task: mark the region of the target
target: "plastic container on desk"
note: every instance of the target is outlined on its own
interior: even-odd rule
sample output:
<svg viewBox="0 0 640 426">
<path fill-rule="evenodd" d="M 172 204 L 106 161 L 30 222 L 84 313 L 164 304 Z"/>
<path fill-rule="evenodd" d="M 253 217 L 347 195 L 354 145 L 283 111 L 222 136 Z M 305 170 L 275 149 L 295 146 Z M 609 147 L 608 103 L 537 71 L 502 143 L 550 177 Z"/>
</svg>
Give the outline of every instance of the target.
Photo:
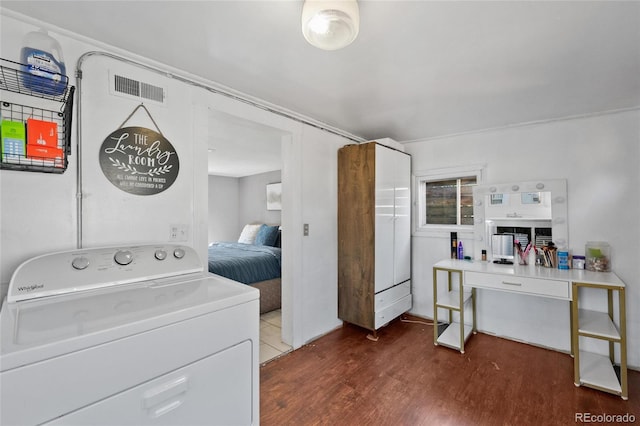
<svg viewBox="0 0 640 426">
<path fill-rule="evenodd" d="M 607 272 L 611 270 L 611 248 L 607 242 L 589 241 L 585 246 L 585 269 L 592 271 Z"/>
</svg>

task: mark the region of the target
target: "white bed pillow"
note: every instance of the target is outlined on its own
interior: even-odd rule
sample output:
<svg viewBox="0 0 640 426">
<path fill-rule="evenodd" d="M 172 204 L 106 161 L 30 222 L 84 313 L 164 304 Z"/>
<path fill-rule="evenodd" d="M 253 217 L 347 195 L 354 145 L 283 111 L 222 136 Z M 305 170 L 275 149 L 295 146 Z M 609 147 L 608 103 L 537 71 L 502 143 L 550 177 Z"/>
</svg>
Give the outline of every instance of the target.
<svg viewBox="0 0 640 426">
<path fill-rule="evenodd" d="M 264 224 L 246 224 L 243 229 L 238 240 L 238 243 L 253 244 L 256 238 L 257 233 Z"/>
</svg>

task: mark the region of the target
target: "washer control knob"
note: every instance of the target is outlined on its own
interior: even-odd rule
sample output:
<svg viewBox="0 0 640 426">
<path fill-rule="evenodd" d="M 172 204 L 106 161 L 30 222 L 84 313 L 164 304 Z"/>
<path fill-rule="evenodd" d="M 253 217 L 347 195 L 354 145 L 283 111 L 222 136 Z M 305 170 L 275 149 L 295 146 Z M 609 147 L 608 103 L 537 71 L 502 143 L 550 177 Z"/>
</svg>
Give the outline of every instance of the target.
<svg viewBox="0 0 640 426">
<path fill-rule="evenodd" d="M 75 258 L 74 258 L 72 262 L 72 267 L 77 270 L 82 270 L 86 269 L 89 265 L 89 259 L 83 256 Z"/>
<path fill-rule="evenodd" d="M 167 256 L 167 252 L 163 250 L 159 249 L 157 250 L 156 250 L 154 255 L 156 259 L 161 261 L 162 260 L 166 259 Z"/>
<path fill-rule="evenodd" d="M 117 264 L 125 266 L 131 263 L 133 259 L 133 255 L 130 251 L 126 250 L 121 250 L 115 253 L 114 259 Z"/>
<path fill-rule="evenodd" d="M 174 257 L 178 259 L 182 259 L 185 255 L 185 253 L 184 249 L 180 248 L 176 248 L 174 251 Z"/>
</svg>

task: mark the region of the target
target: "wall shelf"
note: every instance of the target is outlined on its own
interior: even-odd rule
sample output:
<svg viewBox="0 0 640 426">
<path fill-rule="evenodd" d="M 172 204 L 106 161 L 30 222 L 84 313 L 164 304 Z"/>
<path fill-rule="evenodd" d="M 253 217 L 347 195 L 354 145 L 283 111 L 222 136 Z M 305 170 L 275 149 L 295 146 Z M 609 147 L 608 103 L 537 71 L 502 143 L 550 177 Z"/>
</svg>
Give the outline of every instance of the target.
<svg viewBox="0 0 640 426">
<path fill-rule="evenodd" d="M 68 164 L 68 157 L 71 153 L 71 130 L 73 103 L 75 87 L 68 84 L 68 76 L 60 75 L 60 81 L 54 84 L 52 79 L 31 74 L 25 71 L 23 64 L 0 58 L 0 90 L 2 97 L 0 104 L 0 113 L 3 120 L 26 123 L 29 118 L 57 123 L 57 148 L 62 150 L 63 154 L 62 158 L 57 159 L 31 156 L 24 154 L 1 152 L 0 169 L 52 173 L 64 173 Z M 28 81 L 28 87 L 24 84 Z"/>
</svg>

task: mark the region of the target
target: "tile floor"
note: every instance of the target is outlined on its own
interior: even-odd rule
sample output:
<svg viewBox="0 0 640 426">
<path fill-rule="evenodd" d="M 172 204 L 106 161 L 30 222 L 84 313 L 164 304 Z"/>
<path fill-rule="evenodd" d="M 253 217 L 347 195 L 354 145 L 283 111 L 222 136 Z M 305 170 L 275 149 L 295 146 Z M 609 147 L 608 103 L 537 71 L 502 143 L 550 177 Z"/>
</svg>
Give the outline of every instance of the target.
<svg viewBox="0 0 640 426">
<path fill-rule="evenodd" d="M 279 356 L 284 353 L 289 352 L 292 348 L 288 345 L 282 342 L 281 337 L 281 310 L 276 310 L 264 314 L 260 316 L 260 365 Z"/>
</svg>

